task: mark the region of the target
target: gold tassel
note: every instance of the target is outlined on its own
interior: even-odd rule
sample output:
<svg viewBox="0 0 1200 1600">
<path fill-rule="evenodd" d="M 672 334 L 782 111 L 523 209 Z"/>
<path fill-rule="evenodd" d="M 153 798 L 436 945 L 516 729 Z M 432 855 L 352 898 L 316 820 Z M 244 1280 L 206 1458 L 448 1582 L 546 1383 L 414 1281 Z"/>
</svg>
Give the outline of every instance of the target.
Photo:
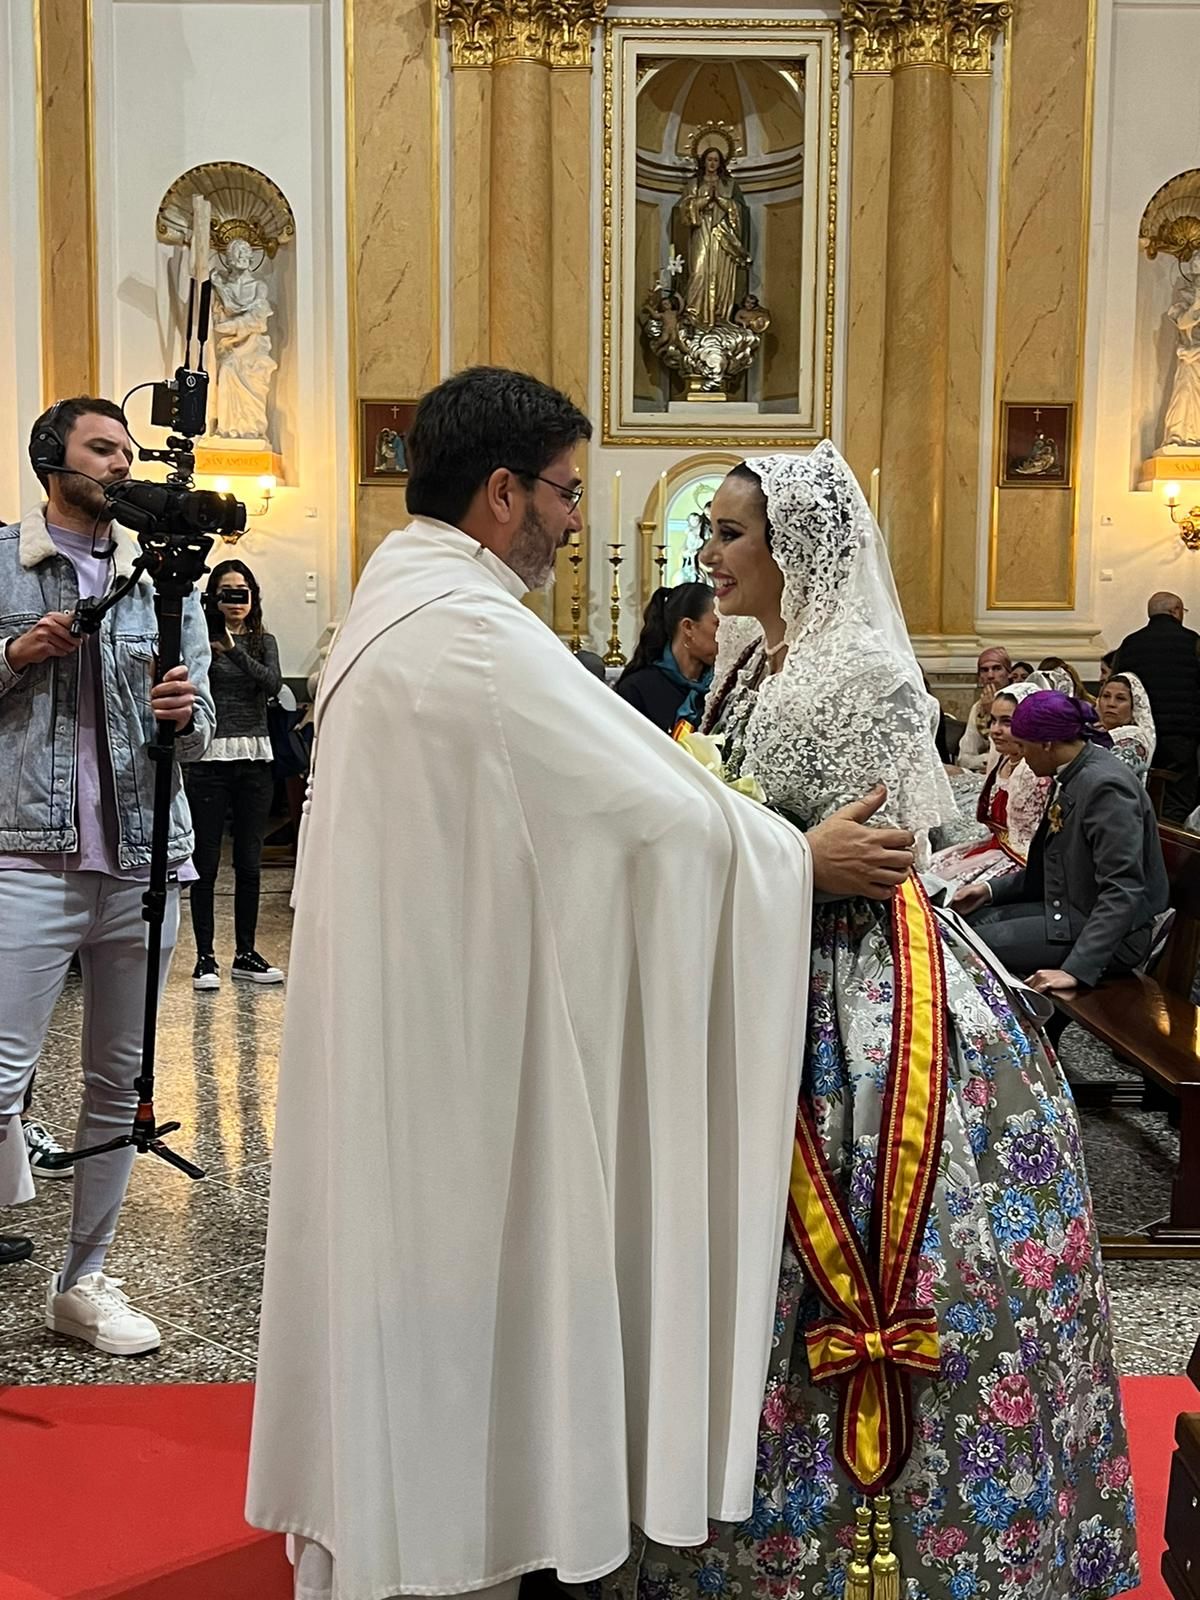
<svg viewBox="0 0 1200 1600">
<path fill-rule="evenodd" d="M 867 1502 L 855 1508 L 856 1527 L 854 1535 L 853 1552 L 847 1567 L 847 1581 L 843 1600 L 872 1600 L 872 1585 L 870 1561 L 871 1545 L 871 1507 Z"/>
<path fill-rule="evenodd" d="M 892 1549 L 893 1530 L 891 1520 L 891 1495 L 881 1494 L 874 1499 L 874 1536 L 875 1552 L 871 1566 L 873 1580 L 870 1600 L 901 1600 L 901 1573 L 899 1559 Z"/>
</svg>

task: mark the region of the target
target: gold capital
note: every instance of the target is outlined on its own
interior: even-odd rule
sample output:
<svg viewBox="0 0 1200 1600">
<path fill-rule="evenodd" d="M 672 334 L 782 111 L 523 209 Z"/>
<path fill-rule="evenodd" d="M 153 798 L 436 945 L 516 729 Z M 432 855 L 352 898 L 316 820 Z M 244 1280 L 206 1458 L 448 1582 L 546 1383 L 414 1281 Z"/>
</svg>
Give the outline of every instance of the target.
<svg viewBox="0 0 1200 1600">
<path fill-rule="evenodd" d="M 855 75 L 886 74 L 905 66 L 945 67 L 957 73 L 989 73 L 993 43 L 1012 17 L 1014 0 L 842 0 L 842 21 L 852 48 L 852 70 Z"/>
<path fill-rule="evenodd" d="M 437 0 L 438 23 L 450 31 L 452 65 L 456 68 L 484 68 L 508 61 L 531 61 L 557 67 L 590 67 L 592 33 L 603 17 L 606 0 Z"/>
</svg>

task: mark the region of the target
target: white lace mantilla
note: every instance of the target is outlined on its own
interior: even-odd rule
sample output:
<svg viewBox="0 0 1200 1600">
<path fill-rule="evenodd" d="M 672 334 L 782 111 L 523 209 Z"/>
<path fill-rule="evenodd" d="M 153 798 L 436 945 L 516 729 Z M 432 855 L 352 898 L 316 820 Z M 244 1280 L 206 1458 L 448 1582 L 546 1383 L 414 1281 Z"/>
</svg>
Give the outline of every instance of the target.
<svg viewBox="0 0 1200 1600">
<path fill-rule="evenodd" d="M 716 680 L 711 698 L 730 737 L 726 756 L 759 779 L 771 802 L 788 810 L 807 829 L 883 782 L 889 793 L 879 818 L 923 835 L 957 817 L 957 807 L 935 745 L 939 709 L 927 692 L 907 634 L 877 525 L 849 468 L 828 441 L 805 457 L 774 456 L 749 461 L 766 494 L 773 554 L 784 575 L 782 610 L 788 649 L 782 671 L 766 676 L 760 628 L 746 618 L 721 621 Z"/>
</svg>

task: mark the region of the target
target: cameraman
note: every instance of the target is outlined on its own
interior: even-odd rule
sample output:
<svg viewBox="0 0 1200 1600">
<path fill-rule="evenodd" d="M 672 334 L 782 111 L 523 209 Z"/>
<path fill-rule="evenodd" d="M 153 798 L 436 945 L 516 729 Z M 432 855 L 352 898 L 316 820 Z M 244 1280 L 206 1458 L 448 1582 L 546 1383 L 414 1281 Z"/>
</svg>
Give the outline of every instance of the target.
<svg viewBox="0 0 1200 1600">
<path fill-rule="evenodd" d="M 73 955 L 79 953 L 83 976 L 84 1095 L 76 1143 L 89 1147 L 130 1131 L 141 1059 L 147 934 L 141 903 L 150 862 L 154 765 L 146 751 L 157 720 L 176 724 L 180 758 L 199 759 L 213 734 L 214 710 L 208 691 L 209 637 L 196 594 L 184 604 L 181 664 L 155 684 L 157 635 L 153 585 L 146 576 L 104 616 L 98 632 L 76 636 L 70 627 L 77 600 L 106 593 L 136 554 L 131 540 L 113 543 L 112 513 L 102 489 L 129 476 L 134 451 L 121 409 L 107 400 L 83 397 L 56 404 L 33 425 L 29 455 L 47 495 L 47 506 L 0 530 L 0 1133 L 5 1204 L 28 1196 L 29 1182 L 10 1146 L 22 1139 L 19 1112 Z M 158 1347 L 159 1331 L 102 1271 L 135 1155 L 128 1147 L 77 1164 L 69 1245 L 63 1268 L 47 1289 L 45 1325 L 112 1354 L 133 1355 Z M 176 873 L 189 877 L 193 842 L 190 815 L 175 772 L 168 857 Z M 178 877 L 170 886 L 164 926 L 160 989 L 178 933 Z"/>
</svg>

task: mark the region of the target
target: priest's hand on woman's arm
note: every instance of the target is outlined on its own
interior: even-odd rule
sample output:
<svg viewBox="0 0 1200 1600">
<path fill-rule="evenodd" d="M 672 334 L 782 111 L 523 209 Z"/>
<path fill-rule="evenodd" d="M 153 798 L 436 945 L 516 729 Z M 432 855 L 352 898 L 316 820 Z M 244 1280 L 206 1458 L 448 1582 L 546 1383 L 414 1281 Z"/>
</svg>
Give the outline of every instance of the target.
<svg viewBox="0 0 1200 1600">
<path fill-rule="evenodd" d="M 806 835 L 812 858 L 816 892 L 839 898 L 859 895 L 878 900 L 889 900 L 895 888 L 909 876 L 914 864 L 915 836 L 908 830 L 867 825 L 886 800 L 887 791 L 881 784 L 868 796 L 836 812 Z"/>
</svg>

